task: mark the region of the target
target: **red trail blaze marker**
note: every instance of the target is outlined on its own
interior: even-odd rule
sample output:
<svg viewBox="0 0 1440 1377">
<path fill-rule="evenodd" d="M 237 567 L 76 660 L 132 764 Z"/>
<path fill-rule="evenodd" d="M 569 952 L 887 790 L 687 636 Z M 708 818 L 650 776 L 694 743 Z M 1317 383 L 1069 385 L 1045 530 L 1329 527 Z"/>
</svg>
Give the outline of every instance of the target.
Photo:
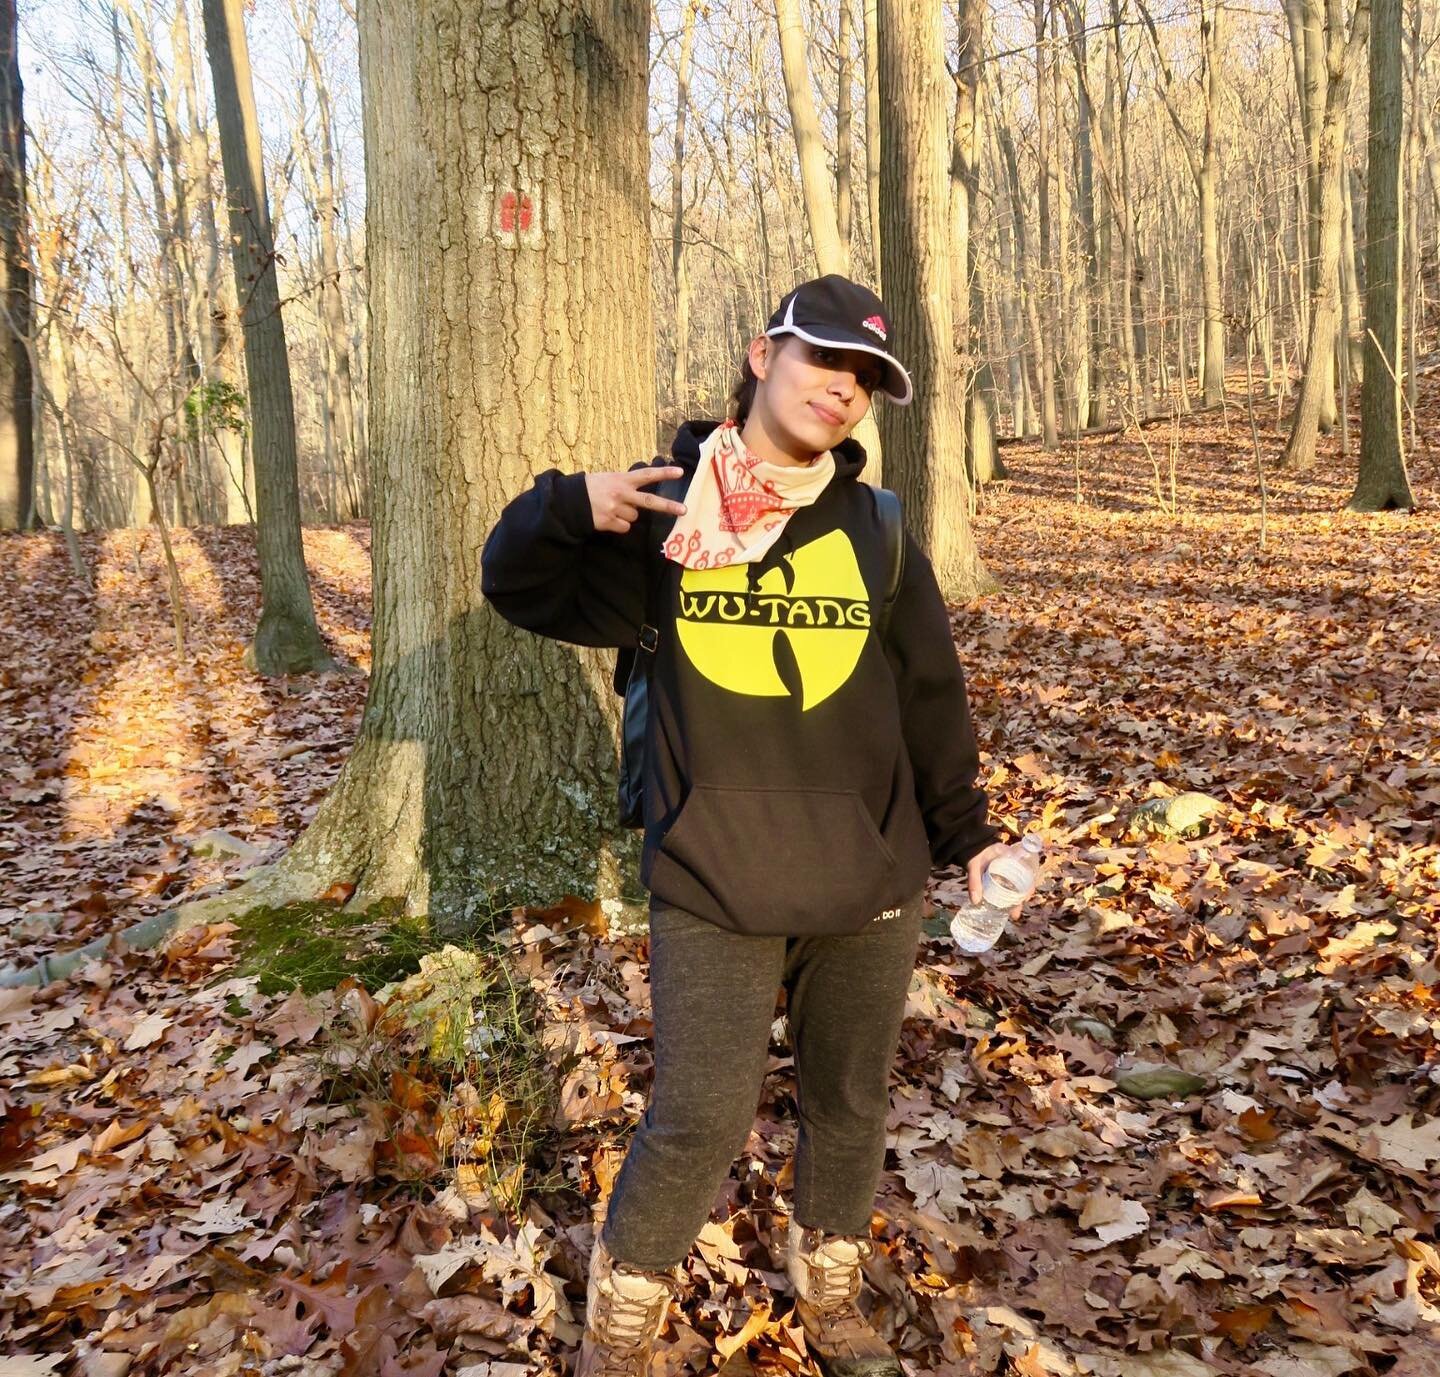
<svg viewBox="0 0 1440 1377">
<path fill-rule="evenodd" d="M 518 196 L 515 191 L 506 191 L 501 196 L 499 202 L 499 228 L 504 233 L 514 233 L 517 228 L 523 233 L 531 228 L 533 217 L 533 201 L 529 195 Z"/>
</svg>

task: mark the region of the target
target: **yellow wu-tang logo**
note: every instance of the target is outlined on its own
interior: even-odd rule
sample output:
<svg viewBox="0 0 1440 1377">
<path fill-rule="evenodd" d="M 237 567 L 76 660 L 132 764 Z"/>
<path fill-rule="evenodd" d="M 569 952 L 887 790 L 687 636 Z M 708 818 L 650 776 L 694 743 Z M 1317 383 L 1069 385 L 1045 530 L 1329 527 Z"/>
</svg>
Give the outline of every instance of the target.
<svg viewBox="0 0 1440 1377">
<path fill-rule="evenodd" d="M 714 683 L 733 692 L 758 696 L 787 696 L 791 691 L 782 677 L 776 655 L 778 637 L 788 640 L 800 681 L 802 711 L 824 701 L 847 681 L 858 662 L 870 625 L 870 598 L 849 538 L 838 528 L 765 566 L 768 561 L 703 570 L 686 569 L 681 575 L 676 626 L 680 644 L 696 669 Z"/>
</svg>

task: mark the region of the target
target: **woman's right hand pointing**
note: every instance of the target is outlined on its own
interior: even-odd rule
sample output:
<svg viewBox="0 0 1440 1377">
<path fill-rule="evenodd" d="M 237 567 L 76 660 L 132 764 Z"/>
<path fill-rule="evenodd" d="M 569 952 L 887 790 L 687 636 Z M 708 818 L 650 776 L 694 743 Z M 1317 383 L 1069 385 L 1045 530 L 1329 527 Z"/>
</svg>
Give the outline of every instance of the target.
<svg viewBox="0 0 1440 1377">
<path fill-rule="evenodd" d="M 645 486 L 669 478 L 683 476 L 684 470 L 678 466 L 656 466 L 652 465 L 626 472 L 609 472 L 589 473 L 585 474 L 595 530 L 622 534 L 628 531 L 642 508 L 682 514 L 686 509 L 683 503 L 669 500 L 643 490 Z"/>
</svg>

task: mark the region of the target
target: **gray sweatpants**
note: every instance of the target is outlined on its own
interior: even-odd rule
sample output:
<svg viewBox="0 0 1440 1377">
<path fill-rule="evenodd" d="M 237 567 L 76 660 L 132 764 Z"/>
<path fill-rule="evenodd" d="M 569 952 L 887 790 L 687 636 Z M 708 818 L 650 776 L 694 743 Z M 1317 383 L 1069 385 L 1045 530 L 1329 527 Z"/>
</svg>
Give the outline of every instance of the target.
<svg viewBox="0 0 1440 1377">
<path fill-rule="evenodd" d="M 765 1072 L 779 986 L 784 985 L 798 1092 L 798 1126 L 793 1195 L 793 1218 L 808 1227 L 849 1234 L 867 1232 L 884 1153 L 890 1074 L 919 943 L 924 894 L 917 894 L 892 917 L 877 917 L 859 934 L 836 936 L 757 936 L 732 933 L 678 909 L 652 905 L 649 924 L 655 1071 L 649 1102 L 615 1182 L 601 1236 L 617 1260 L 654 1271 L 671 1267 L 686 1257 L 752 1127 Z"/>
</svg>

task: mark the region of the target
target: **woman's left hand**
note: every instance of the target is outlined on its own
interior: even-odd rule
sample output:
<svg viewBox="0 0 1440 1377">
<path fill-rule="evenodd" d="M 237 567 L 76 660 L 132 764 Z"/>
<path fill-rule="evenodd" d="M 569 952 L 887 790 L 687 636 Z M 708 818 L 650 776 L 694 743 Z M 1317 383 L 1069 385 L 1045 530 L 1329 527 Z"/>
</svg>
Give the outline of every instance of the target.
<svg viewBox="0 0 1440 1377">
<path fill-rule="evenodd" d="M 979 904 L 982 899 L 982 875 L 991 861 L 1009 849 L 1007 843 L 995 843 L 978 853 L 969 860 L 967 866 L 967 873 L 969 896 L 972 903 Z M 1010 921 L 1018 921 L 1023 904 L 1018 904 L 1009 910 Z"/>
</svg>

